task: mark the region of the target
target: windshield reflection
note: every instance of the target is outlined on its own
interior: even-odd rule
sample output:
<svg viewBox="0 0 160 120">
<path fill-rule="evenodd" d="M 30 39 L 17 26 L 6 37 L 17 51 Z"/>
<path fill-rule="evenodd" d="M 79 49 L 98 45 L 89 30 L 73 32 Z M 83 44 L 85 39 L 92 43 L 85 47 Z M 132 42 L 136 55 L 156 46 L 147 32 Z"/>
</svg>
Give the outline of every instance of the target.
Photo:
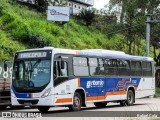
<svg viewBox="0 0 160 120">
<path fill-rule="evenodd" d="M 13 82 L 13 86 L 16 88 L 34 88 L 46 86 L 49 83 L 50 79 L 50 60 L 43 60 L 39 59 L 37 60 L 25 60 L 15 61 L 13 69 L 13 78 L 12 76 Z"/>
</svg>

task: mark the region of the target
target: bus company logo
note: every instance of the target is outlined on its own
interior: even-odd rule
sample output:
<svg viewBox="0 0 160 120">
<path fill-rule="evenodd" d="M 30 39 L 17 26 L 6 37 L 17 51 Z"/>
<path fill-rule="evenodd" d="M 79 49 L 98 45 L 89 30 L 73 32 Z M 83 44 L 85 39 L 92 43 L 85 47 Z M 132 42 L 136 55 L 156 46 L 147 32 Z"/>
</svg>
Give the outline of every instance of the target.
<svg viewBox="0 0 160 120">
<path fill-rule="evenodd" d="M 95 80 L 91 81 L 87 81 L 86 86 L 86 88 L 97 87 L 103 87 L 104 83 L 104 81 L 100 80 L 97 81 Z"/>
<path fill-rule="evenodd" d="M 132 82 L 133 84 L 137 84 L 137 80 L 132 80 Z"/>
</svg>

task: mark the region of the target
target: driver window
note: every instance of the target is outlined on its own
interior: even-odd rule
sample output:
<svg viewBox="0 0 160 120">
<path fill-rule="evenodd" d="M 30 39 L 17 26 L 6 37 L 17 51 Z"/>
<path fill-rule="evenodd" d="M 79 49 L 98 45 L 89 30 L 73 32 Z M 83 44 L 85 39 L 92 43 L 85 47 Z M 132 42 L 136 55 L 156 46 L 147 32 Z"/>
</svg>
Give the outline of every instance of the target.
<svg viewBox="0 0 160 120">
<path fill-rule="evenodd" d="M 63 61 L 55 61 L 54 64 L 54 79 L 55 77 L 55 76 L 60 77 L 67 77 L 68 75 L 68 69 L 67 62 Z"/>
</svg>

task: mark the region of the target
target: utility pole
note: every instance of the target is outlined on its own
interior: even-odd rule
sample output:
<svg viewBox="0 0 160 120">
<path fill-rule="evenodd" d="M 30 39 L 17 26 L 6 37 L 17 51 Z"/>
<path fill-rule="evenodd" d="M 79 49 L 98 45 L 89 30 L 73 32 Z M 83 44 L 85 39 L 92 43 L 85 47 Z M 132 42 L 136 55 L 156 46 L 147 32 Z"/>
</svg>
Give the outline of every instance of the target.
<svg viewBox="0 0 160 120">
<path fill-rule="evenodd" d="M 146 15 L 147 19 L 146 20 L 146 56 L 149 57 L 150 45 L 150 34 L 151 24 L 150 26 L 151 20 L 151 16 L 150 15 Z"/>
<path fill-rule="evenodd" d="M 150 39 L 151 27 L 151 23 L 158 23 L 159 22 L 160 24 L 160 14 L 150 14 L 146 15 L 146 56 L 149 57 L 150 53 L 149 55 L 150 47 Z"/>
</svg>

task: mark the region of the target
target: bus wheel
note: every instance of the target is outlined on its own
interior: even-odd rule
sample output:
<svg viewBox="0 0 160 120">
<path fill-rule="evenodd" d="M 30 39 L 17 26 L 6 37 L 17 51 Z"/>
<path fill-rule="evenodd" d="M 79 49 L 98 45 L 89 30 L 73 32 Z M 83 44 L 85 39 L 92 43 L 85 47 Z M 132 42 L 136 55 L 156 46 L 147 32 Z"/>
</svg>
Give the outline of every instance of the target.
<svg viewBox="0 0 160 120">
<path fill-rule="evenodd" d="M 97 107 L 105 107 L 107 104 L 107 102 L 96 102 L 93 104 Z"/>
<path fill-rule="evenodd" d="M 48 106 L 39 106 L 37 107 L 40 112 L 44 113 L 48 111 L 50 107 Z"/>
<path fill-rule="evenodd" d="M 69 110 L 73 111 L 77 111 L 81 110 L 82 104 L 82 100 L 81 95 L 77 92 L 75 92 L 73 100 L 73 105 L 71 105 L 69 106 Z"/>
<path fill-rule="evenodd" d="M 135 98 L 134 94 L 132 90 L 129 90 L 127 94 L 127 99 L 126 104 L 129 106 L 133 105 L 133 104 L 135 100 Z"/>
</svg>

